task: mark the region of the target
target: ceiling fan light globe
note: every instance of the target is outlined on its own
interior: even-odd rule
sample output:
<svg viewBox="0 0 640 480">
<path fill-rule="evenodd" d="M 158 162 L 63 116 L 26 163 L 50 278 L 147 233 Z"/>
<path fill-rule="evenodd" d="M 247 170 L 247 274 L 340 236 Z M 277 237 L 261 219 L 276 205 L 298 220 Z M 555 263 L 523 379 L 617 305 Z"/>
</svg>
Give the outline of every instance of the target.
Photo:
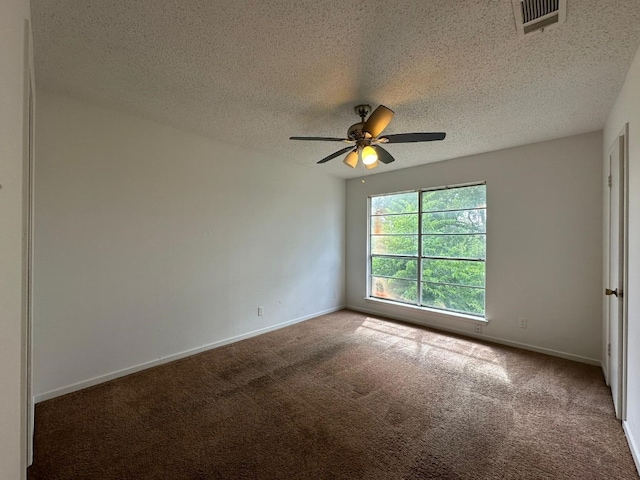
<svg viewBox="0 0 640 480">
<path fill-rule="evenodd" d="M 353 151 L 348 154 L 343 161 L 344 164 L 352 168 L 355 168 L 358 162 L 358 155 L 357 151 Z"/>
<path fill-rule="evenodd" d="M 374 148 L 370 146 L 365 146 L 362 151 L 362 158 L 363 164 L 369 168 L 373 168 L 375 167 L 368 167 L 378 162 L 378 156 Z"/>
<path fill-rule="evenodd" d="M 374 162 L 369 164 L 365 164 L 365 167 L 368 169 L 372 169 L 376 168 L 379 164 L 378 160 L 376 159 Z"/>
</svg>

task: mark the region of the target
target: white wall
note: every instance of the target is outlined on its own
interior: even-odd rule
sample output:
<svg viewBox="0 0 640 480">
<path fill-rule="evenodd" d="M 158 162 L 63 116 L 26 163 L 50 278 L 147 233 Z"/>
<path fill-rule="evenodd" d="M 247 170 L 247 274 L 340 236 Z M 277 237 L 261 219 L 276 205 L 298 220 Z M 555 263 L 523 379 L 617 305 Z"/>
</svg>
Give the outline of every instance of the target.
<svg viewBox="0 0 640 480">
<path fill-rule="evenodd" d="M 156 360 L 334 309 L 344 304 L 345 181 L 327 176 L 317 169 L 287 164 L 251 151 L 195 136 L 169 127 L 40 91 L 37 109 L 38 134 L 37 141 L 35 236 L 35 392 L 39 400 L 96 382 Z M 257 317 L 257 306 L 264 306 L 264 316 Z"/>
<path fill-rule="evenodd" d="M 436 163 L 367 177 L 365 185 L 358 179 L 347 181 L 347 305 L 360 310 L 384 314 L 416 322 L 470 333 L 474 331 L 475 324 L 412 309 L 384 306 L 364 299 L 366 285 L 367 195 L 479 181 L 487 181 L 487 232 L 486 315 L 489 323 L 483 327 L 483 335 L 506 342 L 513 342 L 596 364 L 601 356 L 602 188 L 601 158 L 602 144 L 601 132 L 587 134 Z M 517 327 L 520 316 L 529 320 L 525 330 Z"/>
<path fill-rule="evenodd" d="M 628 302 L 628 315 L 627 400 L 627 418 L 623 425 L 630 441 L 636 464 L 640 470 L 640 49 L 636 54 L 628 72 L 625 83 L 610 114 L 603 132 L 603 152 L 606 159 L 609 148 L 626 123 L 629 122 L 629 169 L 628 173 L 629 191 L 629 221 L 628 242 L 629 248 L 628 283 L 625 294 Z"/>
<path fill-rule="evenodd" d="M 22 300 L 23 291 L 22 260 L 24 122 L 25 94 L 25 20 L 29 19 L 29 2 L 22 0 L 3 0 L 0 5 L 0 85 L 0 305 L 0 478 L 10 480 L 24 478 L 26 473 L 26 453 L 24 447 L 25 430 L 24 425 L 25 404 L 23 392 L 24 382 Z"/>
</svg>

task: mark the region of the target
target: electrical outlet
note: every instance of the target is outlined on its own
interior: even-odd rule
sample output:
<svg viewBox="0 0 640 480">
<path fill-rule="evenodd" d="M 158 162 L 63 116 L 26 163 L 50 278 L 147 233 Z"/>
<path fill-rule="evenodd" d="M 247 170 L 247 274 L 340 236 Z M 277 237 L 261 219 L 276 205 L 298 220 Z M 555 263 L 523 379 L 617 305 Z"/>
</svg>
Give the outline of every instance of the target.
<svg viewBox="0 0 640 480">
<path fill-rule="evenodd" d="M 518 324 L 520 328 L 526 329 L 527 327 L 527 319 L 523 317 L 521 317 L 519 318 L 519 322 Z"/>
<path fill-rule="evenodd" d="M 475 333 L 480 334 L 482 333 L 482 325 L 480 324 L 476 324 L 475 327 Z"/>
<path fill-rule="evenodd" d="M 258 316 L 263 316 L 264 314 L 264 308 L 263 306 L 259 306 L 258 309 Z"/>
</svg>

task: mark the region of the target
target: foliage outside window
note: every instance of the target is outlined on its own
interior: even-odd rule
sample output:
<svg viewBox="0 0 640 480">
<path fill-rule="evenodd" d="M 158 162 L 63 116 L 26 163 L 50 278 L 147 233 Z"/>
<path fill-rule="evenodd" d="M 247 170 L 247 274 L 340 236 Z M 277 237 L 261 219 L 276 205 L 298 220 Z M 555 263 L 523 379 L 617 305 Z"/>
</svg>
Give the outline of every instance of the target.
<svg viewBox="0 0 640 480">
<path fill-rule="evenodd" d="M 369 247 L 370 297 L 396 302 L 484 317 L 485 309 L 486 210 L 486 186 L 483 184 L 399 193 L 370 197 L 370 226 Z"/>
</svg>

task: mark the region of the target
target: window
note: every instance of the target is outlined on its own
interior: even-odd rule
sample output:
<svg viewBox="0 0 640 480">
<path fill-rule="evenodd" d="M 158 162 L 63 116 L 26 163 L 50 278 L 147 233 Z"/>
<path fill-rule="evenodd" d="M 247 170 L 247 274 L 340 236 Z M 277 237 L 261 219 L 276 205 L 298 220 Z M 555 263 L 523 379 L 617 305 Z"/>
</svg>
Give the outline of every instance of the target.
<svg viewBox="0 0 640 480">
<path fill-rule="evenodd" d="M 482 184 L 470 185 L 390 194 L 370 197 L 369 210 L 370 215 L 369 256 L 369 297 L 400 303 L 484 317 L 485 309 L 486 208 L 486 186 Z"/>
</svg>

